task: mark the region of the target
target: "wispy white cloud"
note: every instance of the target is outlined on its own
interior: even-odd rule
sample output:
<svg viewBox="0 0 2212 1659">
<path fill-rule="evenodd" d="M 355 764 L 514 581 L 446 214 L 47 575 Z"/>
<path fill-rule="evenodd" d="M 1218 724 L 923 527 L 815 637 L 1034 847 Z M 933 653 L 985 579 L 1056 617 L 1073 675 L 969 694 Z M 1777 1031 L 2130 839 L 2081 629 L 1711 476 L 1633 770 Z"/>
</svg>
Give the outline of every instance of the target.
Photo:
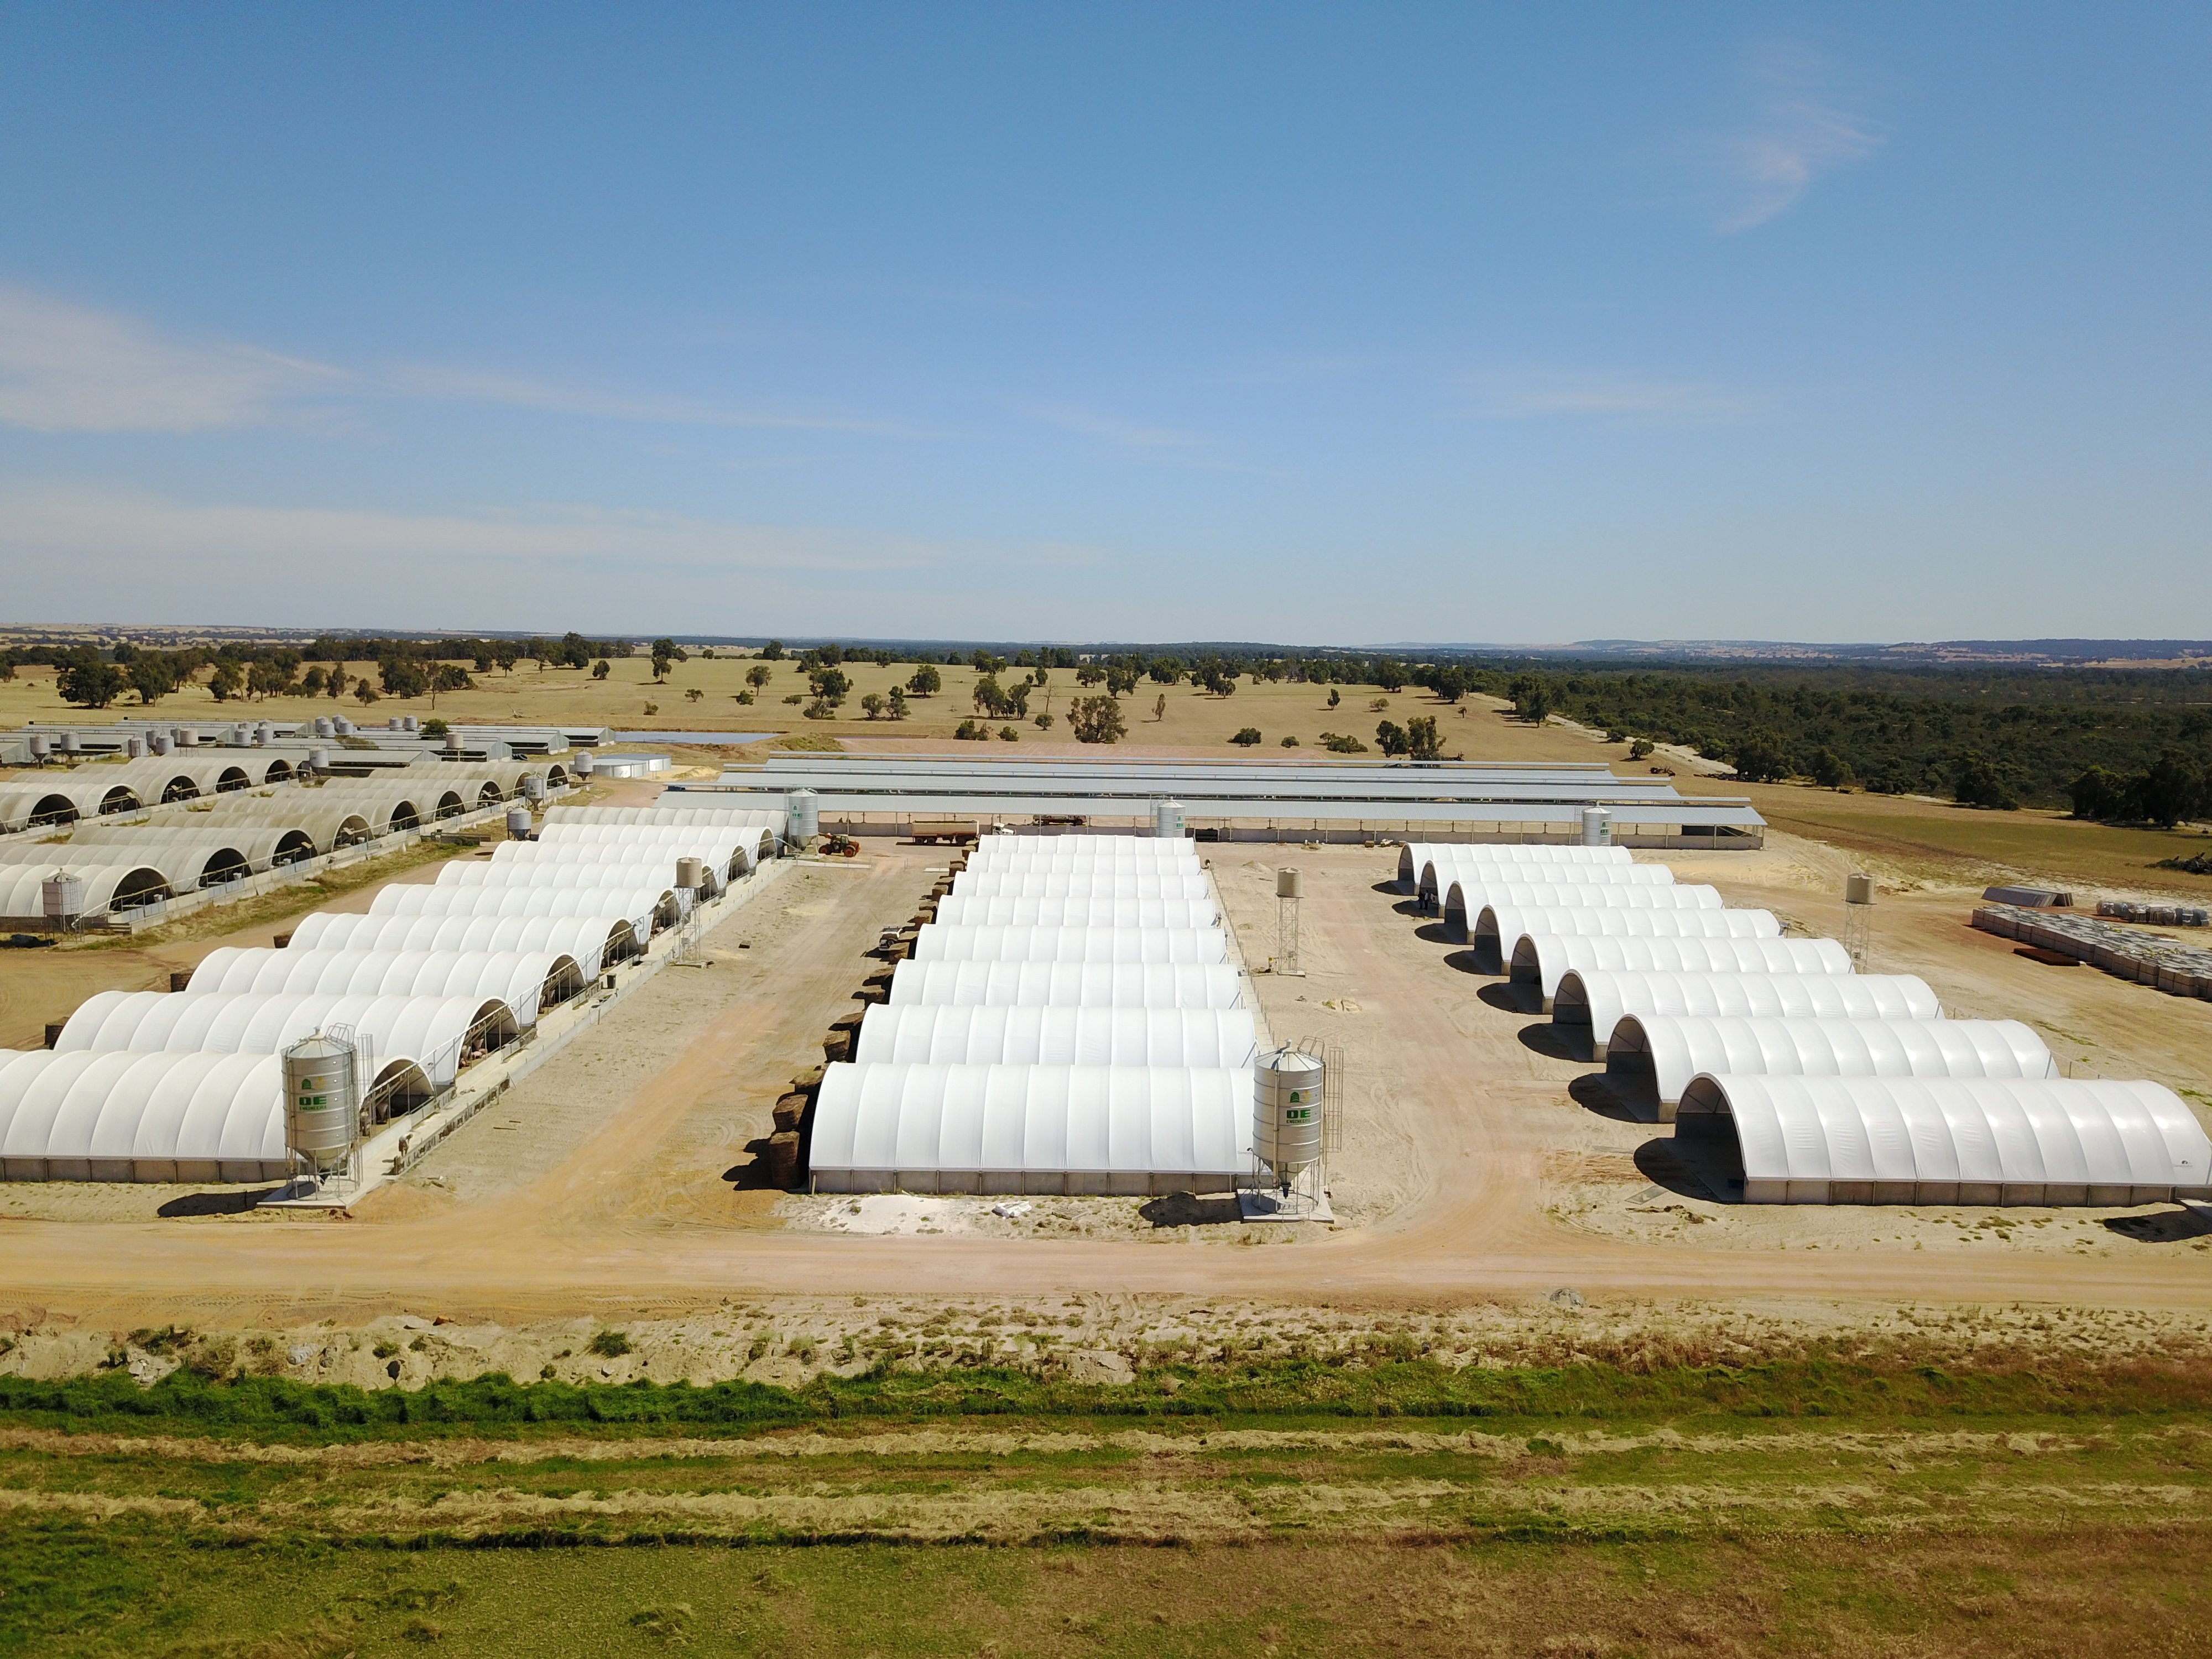
<svg viewBox="0 0 2212 1659">
<path fill-rule="evenodd" d="M 1002 626 L 1036 600 L 1034 577 L 1083 582 L 1116 565 L 1105 550 L 1084 544 L 922 537 L 838 526 L 785 526 L 580 505 L 425 513 L 195 501 L 142 491 L 76 484 L 0 483 L 0 566 L 10 573 L 8 608 L 15 619 L 86 619 L 126 611 L 154 621 L 340 622 L 356 625 L 662 628 L 677 611 L 732 629 L 773 615 L 778 624 L 911 635 L 916 627 L 958 628 L 962 617 L 1006 602 Z M 307 581 L 308 572 L 373 570 L 368 588 Z"/>
<path fill-rule="evenodd" d="M 20 288 L 0 286 L 0 425 L 57 433 L 197 432 L 298 418 L 338 398 L 356 404 L 398 398 L 496 405 L 602 421 L 706 428 L 744 428 L 909 438 L 938 435 L 918 426 L 841 414 L 752 408 L 702 399 L 595 389 L 494 370 L 417 363 L 374 369 L 346 368 L 299 360 L 239 343 L 193 343 L 175 339 L 137 319 Z"/>
<path fill-rule="evenodd" d="M 288 398 L 337 386 L 346 379 L 341 371 L 236 343 L 194 344 L 168 338 L 129 318 L 14 287 L 0 287 L 0 424 L 54 433 L 191 432 L 265 422 Z"/>
<path fill-rule="evenodd" d="M 1725 234 L 1741 233 L 1771 222 L 1796 204 L 1821 174 L 1871 156 L 1884 143 L 1884 131 L 1870 117 L 1849 108 L 1831 62 L 1803 48 L 1778 45 L 1754 55 L 1746 76 L 1758 108 L 1756 115 L 1743 128 L 1705 147 L 1722 186 L 1717 225 Z"/>
<path fill-rule="evenodd" d="M 1122 447 L 1142 449 L 1193 450 L 1206 447 L 1212 441 L 1203 434 L 1181 429 L 1134 422 L 1072 405 L 1025 405 L 1022 412 L 1033 420 Z"/>
<path fill-rule="evenodd" d="M 626 394 L 570 386 L 498 372 L 423 364 L 403 364 L 383 373 L 376 383 L 400 395 L 440 400 L 499 404 L 589 418 L 651 424 L 751 428 L 906 437 L 935 435 L 922 428 L 901 423 L 823 414 L 738 408 L 697 399 Z"/>
<path fill-rule="evenodd" d="M 1713 424 L 1746 418 L 1762 407 L 1762 400 L 1752 394 L 1706 382 L 1659 380 L 1591 373 L 1529 371 L 1487 378 L 1478 384 L 1468 414 L 1491 419 L 1586 418 L 1656 424 Z"/>
</svg>

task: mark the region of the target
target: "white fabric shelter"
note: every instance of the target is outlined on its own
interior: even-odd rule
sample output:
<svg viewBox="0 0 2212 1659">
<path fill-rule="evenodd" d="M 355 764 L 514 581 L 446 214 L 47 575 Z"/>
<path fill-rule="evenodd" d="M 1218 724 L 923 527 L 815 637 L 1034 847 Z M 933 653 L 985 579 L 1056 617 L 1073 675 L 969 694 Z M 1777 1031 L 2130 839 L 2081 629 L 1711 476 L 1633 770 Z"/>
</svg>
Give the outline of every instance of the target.
<svg viewBox="0 0 2212 1659">
<path fill-rule="evenodd" d="M 971 868 L 976 860 L 988 860 L 1027 855 L 1041 852 L 1062 852 L 1087 856 L 1153 857 L 1190 854 L 1194 844 L 1187 839 L 1123 834 L 1060 833 L 1039 835 L 994 834 L 980 838 L 971 851 Z"/>
<path fill-rule="evenodd" d="M 1530 933 L 1571 937 L 1724 938 L 1779 938 L 1783 930 L 1778 918 L 1763 909 L 1660 911 L 1500 904 L 1485 906 L 1474 920 L 1472 939 L 1479 960 L 1499 952 L 1502 940 Z"/>
<path fill-rule="evenodd" d="M 372 1055 L 376 1074 L 364 1079 L 370 1086 L 383 1081 L 403 1063 L 417 1066 L 432 1088 L 447 1086 L 470 1055 L 467 1036 L 480 1027 L 479 1043 L 495 1048 L 513 1040 L 519 1028 L 510 1008 L 497 999 L 333 994 L 105 992 L 90 998 L 70 1017 L 54 1045 L 56 1050 L 280 1054 L 288 1046 L 337 1024 L 349 1027 Z"/>
<path fill-rule="evenodd" d="M 1626 863 L 1539 865 L 1476 857 L 1438 858 L 1422 866 L 1417 887 L 1420 895 L 1433 896 L 1454 881 L 1527 883 L 1530 882 L 1595 886 L 1663 886 L 1674 884 L 1674 872 L 1664 865 Z"/>
<path fill-rule="evenodd" d="M 492 862 L 445 866 L 434 884 L 453 888 L 500 888 L 503 887 L 631 889 L 650 887 L 659 890 L 675 890 L 676 859 L 605 865 L 592 862 L 526 864 Z"/>
<path fill-rule="evenodd" d="M 562 823 L 543 826 L 534 843 L 507 843 L 508 847 L 592 848 L 608 861 L 629 861 L 643 855 L 702 856 L 736 876 L 751 872 L 763 859 L 772 855 L 776 843 L 775 831 L 765 826 L 699 825 L 638 825 L 624 826 Z"/>
<path fill-rule="evenodd" d="M 612 915 L 579 916 L 403 916 L 316 912 L 299 921 L 286 948 L 302 950 L 549 951 L 574 957 L 586 977 L 596 976 L 608 963 L 634 954 L 637 942 L 632 922 Z"/>
<path fill-rule="evenodd" d="M 1207 878 L 1202 873 L 1073 872 L 1042 875 L 1008 875 L 988 872 L 963 871 L 952 879 L 951 896 L 960 898 L 1027 897 L 1030 898 L 1206 899 L 1212 896 Z"/>
<path fill-rule="evenodd" d="M 1241 1005 L 1243 987 L 1238 970 L 1226 964 L 1193 966 L 1063 963 L 921 962 L 908 960 L 895 967 L 889 1001 L 890 1006 L 959 1006 L 1173 1009 L 1229 1009 Z"/>
<path fill-rule="evenodd" d="M 912 957 L 916 961 L 979 961 L 1193 964 L 1222 963 L 1229 962 L 1227 936 L 1218 928 L 1176 930 L 1130 928 L 972 927 L 928 924 L 918 930 Z"/>
<path fill-rule="evenodd" d="M 1647 971 L 1818 973 L 1848 975 L 1854 971 L 1849 952 L 1836 940 L 1797 939 L 1698 939 L 1522 934 L 1515 943 L 1508 966 L 1511 980 L 1540 986 L 1543 1012 L 1550 1012 L 1559 981 L 1569 969 Z"/>
<path fill-rule="evenodd" d="M 1725 908 L 1717 889 L 1703 884 L 1613 887 L 1562 883 L 1483 882 L 1454 877 L 1444 890 L 1442 909 L 1447 934 L 1462 941 L 1467 940 L 1468 917 L 1486 908 L 1506 906 L 1535 908 L 1575 908 L 1614 911 L 1718 911 Z"/>
<path fill-rule="evenodd" d="M 1944 1017 L 1934 992 L 1916 975 L 1574 970 L 1562 976 L 1553 1007 L 1554 1024 L 1592 1027 L 1594 1059 L 1605 1060 L 1611 1033 L 1629 1016 L 1655 1015 L 1760 1018 L 1932 1020 Z"/>
<path fill-rule="evenodd" d="M 864 1017 L 852 1059 L 861 1063 L 1189 1066 L 1250 1066 L 1258 1054 L 1255 1024 L 1249 1010 L 1150 1010 L 1143 1008 L 972 1006 L 878 1006 Z"/>
<path fill-rule="evenodd" d="M 641 928 L 672 923 L 688 906 L 681 905 L 678 890 L 661 882 L 629 888 L 462 887 L 410 884 L 386 886 L 372 900 L 369 915 L 383 916 L 567 916 L 624 915 Z"/>
<path fill-rule="evenodd" d="M 1412 889 L 1420 871 L 1437 860 L 1476 854 L 1501 863 L 1551 866 L 1625 865 L 1634 862 L 1629 848 L 1619 846 L 1589 847 L 1573 844 L 1490 842 L 1409 842 L 1400 847 L 1397 878 L 1401 886 Z"/>
<path fill-rule="evenodd" d="M 1204 868 L 1194 851 L 1179 850 L 1146 854 L 1111 852 L 1095 854 L 1058 851 L 1039 842 L 1034 850 L 988 857 L 971 856 L 965 868 L 981 873 L 1010 874 L 1073 872 L 1158 873 L 1197 873 Z"/>
<path fill-rule="evenodd" d="M 2128 1206 L 2211 1194 L 2212 1144 L 2188 1106 L 2169 1090 L 2152 1082 L 2052 1079 L 1808 1078 L 1700 1074 L 1685 1091 L 1677 1120 L 1677 1137 L 1714 1143 L 1737 1159 L 1745 1202 Z"/>
<path fill-rule="evenodd" d="M 956 894 L 940 901 L 934 920 L 941 925 L 1188 929 L 1218 926 L 1221 919 L 1219 910 L 1211 899 L 1063 898 L 962 898 Z"/>
<path fill-rule="evenodd" d="M 1607 1070 L 1650 1076 L 1662 1121 L 1670 1120 L 1684 1088 L 1699 1072 L 1773 1076 L 2050 1077 L 2058 1075 L 2057 1065 L 2044 1041 L 2022 1022 L 1931 1019 L 1749 1018 L 1632 1014 L 1617 1023 L 1607 1043 Z"/>
<path fill-rule="evenodd" d="M 1250 1166 L 1254 1083 L 1250 1068 L 833 1064 L 827 1068 L 815 1108 L 810 1162 L 817 1191 L 1143 1194 L 1228 1190 Z"/>
<path fill-rule="evenodd" d="M 788 821 L 787 810 L 729 806 L 656 805 L 636 807 L 561 805 L 548 808 L 543 817 L 544 826 L 594 825 L 760 826 L 779 833 Z"/>
<path fill-rule="evenodd" d="M 30 865 L 0 866 L 0 918 L 32 918 L 44 915 L 44 882 L 48 876 L 59 872 L 76 878 L 83 884 L 81 899 L 83 913 L 88 915 L 166 896 L 169 891 L 167 878 L 161 870 L 143 864 L 71 861 L 58 859 Z M 87 848 L 87 858 L 103 856 L 101 849 Z"/>
<path fill-rule="evenodd" d="M 240 1182 L 280 1179 L 287 1174 L 281 1060 L 274 1055 L 39 1050 L 0 1054 L 0 1173 L 13 1182 L 41 1180 Z"/>
<path fill-rule="evenodd" d="M 280 994 L 353 994 L 437 997 L 465 996 L 504 1001 L 525 1028 L 536 1024 L 543 999 L 556 1000 L 580 988 L 584 975 L 573 957 L 546 951 L 319 951 L 223 947 L 210 953 L 195 969 L 187 990 Z"/>
</svg>

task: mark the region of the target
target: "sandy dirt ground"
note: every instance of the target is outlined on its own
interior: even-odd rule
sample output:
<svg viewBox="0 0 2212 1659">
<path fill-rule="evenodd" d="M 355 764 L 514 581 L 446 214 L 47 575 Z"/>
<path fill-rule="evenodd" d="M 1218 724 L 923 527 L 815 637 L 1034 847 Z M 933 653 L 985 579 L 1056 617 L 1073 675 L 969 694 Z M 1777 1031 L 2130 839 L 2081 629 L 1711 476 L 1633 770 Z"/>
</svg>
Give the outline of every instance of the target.
<svg viewBox="0 0 2212 1659">
<path fill-rule="evenodd" d="M 805 867 L 708 937 L 709 968 L 669 971 L 392 1187 L 335 1220 L 199 1213 L 88 1218 L 85 1188 L 1 1188 L 0 1281 L 16 1328 L 276 1328 L 424 1311 L 505 1327 L 611 1314 L 670 1318 L 772 1297 L 1166 1297 L 1387 1310 L 1528 1298 L 1569 1287 L 1596 1306 L 1733 1301 L 1811 1307 L 1978 1303 L 2161 1310 L 2189 1318 L 2211 1304 L 2206 1221 L 2182 1206 L 2131 1212 L 1754 1208 L 1721 1203 L 1674 1152 L 1670 1132 L 1623 1109 L 1595 1073 L 1389 889 L 1393 850 L 1231 846 L 1207 849 L 1246 953 L 1263 961 L 1272 947 L 1273 868 L 1293 860 L 1305 871 L 1304 978 L 1257 981 L 1275 1030 L 1340 1045 L 1347 1064 L 1347 1141 L 1330 1175 L 1340 1226 L 1245 1228 L 1191 1200 L 1044 1200 L 1020 1216 L 990 1216 L 988 1200 L 921 1206 L 791 1198 L 750 1186 L 750 1152 L 788 1079 L 820 1059 L 820 1039 L 865 975 L 878 928 L 910 915 L 943 854 L 877 842 L 851 865 Z M 2108 1074 L 2157 1077 L 2203 1105 L 2212 1010 L 2081 969 L 2043 968 L 1964 927 L 1970 893 L 1926 890 L 1887 898 L 1879 911 L 1875 967 L 1923 974 L 1955 1013 L 2027 1018 L 2063 1054 Z M 1763 853 L 1670 859 L 1680 872 L 1824 932 L 1836 926 L 1842 854 L 1780 836 Z"/>
</svg>

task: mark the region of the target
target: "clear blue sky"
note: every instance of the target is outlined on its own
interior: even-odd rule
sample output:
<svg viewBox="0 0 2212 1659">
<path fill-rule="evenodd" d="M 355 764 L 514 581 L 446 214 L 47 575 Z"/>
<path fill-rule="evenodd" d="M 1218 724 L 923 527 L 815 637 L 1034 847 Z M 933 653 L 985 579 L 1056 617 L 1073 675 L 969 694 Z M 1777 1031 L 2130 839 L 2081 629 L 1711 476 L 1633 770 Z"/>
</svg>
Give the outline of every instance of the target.
<svg viewBox="0 0 2212 1659">
<path fill-rule="evenodd" d="M 1545 641 L 1606 636 L 1875 640 L 2036 635 L 2212 636 L 2212 6 L 420 6 L 0 7 L 0 618 L 1076 638 Z"/>
</svg>

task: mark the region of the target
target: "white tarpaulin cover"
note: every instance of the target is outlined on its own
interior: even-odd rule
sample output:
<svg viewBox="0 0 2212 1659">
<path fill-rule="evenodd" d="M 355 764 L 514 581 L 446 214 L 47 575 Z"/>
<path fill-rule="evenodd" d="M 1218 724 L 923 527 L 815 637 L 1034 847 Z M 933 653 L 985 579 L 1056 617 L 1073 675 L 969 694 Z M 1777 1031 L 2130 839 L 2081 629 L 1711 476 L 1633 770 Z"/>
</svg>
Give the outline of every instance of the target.
<svg viewBox="0 0 2212 1659">
<path fill-rule="evenodd" d="M 1255 1088 L 1252 1070 L 1112 1066 L 866 1065 L 834 1064 L 827 1067 L 815 1109 L 810 1163 L 817 1191 L 873 1191 L 1140 1194 L 1227 1189 L 1250 1168 Z"/>
<path fill-rule="evenodd" d="M 1218 908 L 1210 898 L 1189 899 L 992 897 L 964 898 L 956 894 L 941 901 L 934 920 L 941 925 L 1164 928 L 1183 929 L 1215 927 L 1220 920 Z"/>
<path fill-rule="evenodd" d="M 488 1036 L 502 1043 L 514 1036 L 518 1024 L 504 1002 L 471 996 L 429 997 L 346 994 L 187 993 L 103 992 L 82 1003 L 58 1035 L 54 1050 L 278 1054 L 295 1042 L 337 1025 L 349 1026 L 373 1059 L 377 1074 L 364 1080 L 372 1085 L 398 1062 L 416 1065 L 434 1088 L 451 1084 L 463 1058 L 466 1035 L 481 1022 L 491 1023 Z"/>
<path fill-rule="evenodd" d="M 1400 847 L 1396 879 L 1405 887 L 1413 886 L 1417 874 L 1435 860 L 1476 855 L 1501 863 L 1553 866 L 1583 866 L 1628 865 L 1633 862 L 1630 848 L 1619 846 L 1589 847 L 1576 845 L 1489 842 L 1478 843 L 1459 842 L 1434 843 L 1410 842 Z"/>
<path fill-rule="evenodd" d="M 1484 907 L 1474 922 L 1473 937 L 1478 958 L 1501 948 L 1501 939 L 1516 939 L 1524 934 L 1591 937 L 1779 938 L 1782 931 L 1780 921 L 1765 909 L 1668 911 L 1626 910 L 1583 907 L 1543 907 L 1501 904 Z"/>
<path fill-rule="evenodd" d="M 1516 907 L 1541 909 L 1578 908 L 1619 912 L 1656 911 L 1721 911 L 1724 906 L 1717 888 L 1702 884 L 1610 886 L 1564 883 L 1486 882 L 1453 877 L 1443 891 L 1443 911 L 1447 934 L 1464 941 L 1469 916 L 1489 908 Z"/>
<path fill-rule="evenodd" d="M 1686 1139 L 1715 1138 L 1740 1158 L 1744 1201 L 1998 1204 L 2126 1206 L 2207 1194 L 2212 1144 L 2190 1109 L 2171 1091 L 2152 1082 L 2054 1079 L 1879 1078 L 1832 1079 L 1699 1075 L 1684 1091 L 1675 1133 Z"/>
<path fill-rule="evenodd" d="M 635 941 L 633 924 L 618 916 L 402 916 L 315 912 L 301 920 L 286 948 L 392 951 L 546 951 L 574 957 L 586 977 L 596 975 L 605 962 L 629 953 Z"/>
<path fill-rule="evenodd" d="M 495 998 L 507 1004 L 524 1027 L 536 1024 L 544 988 L 556 995 L 579 988 L 583 975 L 574 957 L 547 951 L 314 951 L 223 947 L 210 953 L 194 971 L 187 990 L 284 994 L 356 994 L 413 996 L 473 996 L 480 1001 Z"/>
<path fill-rule="evenodd" d="M 203 1182 L 270 1181 L 287 1175 L 281 1061 L 276 1055 L 39 1050 L 0 1054 L 0 1171 L 9 1180 L 87 1180 Z"/>
<path fill-rule="evenodd" d="M 630 888 L 561 888 L 556 887 L 466 888 L 410 884 L 386 886 L 372 900 L 369 915 L 380 916 L 524 916 L 557 917 L 615 915 L 629 916 L 635 925 L 649 926 L 652 919 L 672 920 L 679 908 L 679 892 L 664 881 Z"/>
<path fill-rule="evenodd" d="M 1027 897 L 1043 898 L 1182 899 L 1200 900 L 1211 897 L 1208 882 L 1203 872 L 1134 873 L 1114 871 L 1036 875 L 1013 875 L 970 870 L 953 877 L 951 896 L 963 898 Z"/>
<path fill-rule="evenodd" d="M 891 1006 L 990 1006 L 1224 1009 L 1240 1006 L 1243 986 L 1238 970 L 1226 964 L 1190 966 L 1106 963 L 903 961 L 896 966 L 889 1000 Z"/>
<path fill-rule="evenodd" d="M 1625 1017 L 1646 1015 L 1862 1019 L 1940 1019 L 1944 1013 L 1932 989 L 1914 975 L 1577 970 L 1563 975 L 1553 1004 L 1554 1022 L 1592 1027 L 1595 1058 L 1604 1059 L 1610 1035 Z"/>
<path fill-rule="evenodd" d="M 1692 1078 L 1700 1073 L 1778 1076 L 2047 1077 L 2058 1075 L 2056 1062 L 2042 1039 L 2022 1022 L 1931 1019 L 1746 1018 L 1631 1014 L 1614 1027 L 1607 1046 L 1608 1069 L 1650 1072 L 1664 1120 Z"/>
<path fill-rule="evenodd" d="M 1515 943 L 1509 963 L 1512 980 L 1540 985 L 1545 1012 L 1549 1012 L 1560 980 L 1570 969 L 1651 970 L 1851 974 L 1854 966 L 1844 945 L 1832 939 L 1676 939 L 1523 934 Z"/>
<path fill-rule="evenodd" d="M 1477 856 L 1458 857 L 1436 857 L 1422 866 L 1418 888 L 1424 894 L 1435 894 L 1453 881 L 1524 883 L 1536 882 L 1580 886 L 1662 886 L 1674 884 L 1674 872 L 1666 866 L 1628 863 L 1539 865 Z"/>
<path fill-rule="evenodd" d="M 1250 1066 L 1257 1055 L 1255 1019 L 1248 1009 L 1195 1010 L 906 1005 L 875 1006 L 865 1014 L 853 1059 L 859 1063 L 891 1063 L 1212 1067 Z"/>
<path fill-rule="evenodd" d="M 1152 930 L 1135 928 L 963 927 L 929 924 L 918 930 L 912 959 L 918 961 L 985 961 L 1080 962 L 1179 964 L 1220 963 L 1228 962 L 1227 938 L 1220 929 Z"/>
<path fill-rule="evenodd" d="M 464 865 L 448 864 L 441 871 L 435 884 L 442 887 L 467 888 L 532 887 L 636 888 L 650 886 L 664 889 L 674 887 L 678 860 L 672 855 L 647 862 L 617 863 L 550 861 L 530 863 L 494 861 Z"/>
</svg>

